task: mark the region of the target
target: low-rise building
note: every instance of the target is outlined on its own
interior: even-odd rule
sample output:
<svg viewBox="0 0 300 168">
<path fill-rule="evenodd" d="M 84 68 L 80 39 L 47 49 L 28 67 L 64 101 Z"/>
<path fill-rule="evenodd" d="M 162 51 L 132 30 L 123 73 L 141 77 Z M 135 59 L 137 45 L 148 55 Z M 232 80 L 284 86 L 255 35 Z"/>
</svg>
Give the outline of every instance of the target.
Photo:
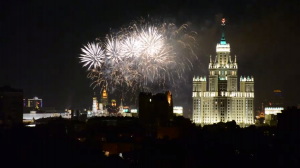
<svg viewBox="0 0 300 168">
<path fill-rule="evenodd" d="M 281 113 L 282 109 L 283 110 L 285 109 L 282 107 L 265 107 L 265 124 L 267 124 L 271 126 L 277 126 L 278 121 L 277 118 L 277 114 Z"/>
<path fill-rule="evenodd" d="M 0 124 L 20 124 L 22 123 L 23 111 L 23 90 L 19 89 L 15 89 L 10 87 L 11 86 L 3 86 L 5 87 L 0 87 Z"/>
</svg>

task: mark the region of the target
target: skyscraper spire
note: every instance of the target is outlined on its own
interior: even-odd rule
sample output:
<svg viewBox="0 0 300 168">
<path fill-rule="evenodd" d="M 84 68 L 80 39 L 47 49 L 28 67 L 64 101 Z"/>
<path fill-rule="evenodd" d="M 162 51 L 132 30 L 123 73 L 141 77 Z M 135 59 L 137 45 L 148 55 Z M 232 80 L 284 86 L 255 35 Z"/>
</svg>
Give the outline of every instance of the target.
<svg viewBox="0 0 300 168">
<path fill-rule="evenodd" d="M 211 55 L 210 56 L 210 64 L 212 62 Z"/>
<path fill-rule="evenodd" d="M 220 44 L 222 45 L 226 45 L 225 36 L 225 18 L 222 19 L 222 25 L 221 23 L 222 27 L 222 36 Z"/>
<path fill-rule="evenodd" d="M 236 55 L 235 54 L 235 59 L 234 63 L 237 63 L 236 59 Z"/>
</svg>

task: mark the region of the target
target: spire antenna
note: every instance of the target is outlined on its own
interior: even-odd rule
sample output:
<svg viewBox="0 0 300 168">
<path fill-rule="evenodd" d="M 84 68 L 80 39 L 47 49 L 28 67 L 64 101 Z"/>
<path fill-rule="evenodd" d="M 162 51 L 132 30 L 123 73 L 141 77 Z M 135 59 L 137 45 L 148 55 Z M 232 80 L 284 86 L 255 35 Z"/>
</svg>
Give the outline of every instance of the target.
<svg viewBox="0 0 300 168">
<path fill-rule="evenodd" d="M 222 24 L 222 36 L 220 44 L 222 45 L 226 45 L 225 36 L 225 18 L 223 18 L 221 22 L 222 22 L 221 26 Z"/>
</svg>

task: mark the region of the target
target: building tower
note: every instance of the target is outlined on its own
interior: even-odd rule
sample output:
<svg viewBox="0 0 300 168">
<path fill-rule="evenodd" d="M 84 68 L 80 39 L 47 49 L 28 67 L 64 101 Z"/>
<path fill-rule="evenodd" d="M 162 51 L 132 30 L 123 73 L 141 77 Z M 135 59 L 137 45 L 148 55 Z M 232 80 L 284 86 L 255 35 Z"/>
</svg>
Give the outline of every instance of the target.
<svg viewBox="0 0 300 168">
<path fill-rule="evenodd" d="M 98 108 L 98 102 L 95 92 L 94 93 L 93 102 L 92 106 L 92 110 L 95 114 L 97 112 Z"/>
<path fill-rule="evenodd" d="M 238 91 L 238 86 L 237 84 L 238 80 L 237 69 L 238 71 L 237 57 L 235 56 L 233 60 L 230 54 L 230 46 L 225 39 L 225 17 L 222 20 L 222 35 L 220 43 L 217 44 L 216 49 L 217 55 L 213 61 L 210 55 L 210 60 L 208 68 L 209 72 L 208 91 L 206 88 L 207 84 L 206 77 L 201 77 L 193 78 L 193 122 L 197 124 L 206 125 L 212 124 L 220 122 L 225 122 L 234 120 L 237 124 L 242 126 L 254 124 L 254 77 L 240 77 L 240 91 Z"/>
<path fill-rule="evenodd" d="M 106 90 L 105 86 L 102 93 L 101 102 L 103 106 L 104 109 L 108 104 L 108 96 Z"/>
<path fill-rule="evenodd" d="M 122 98 L 121 101 L 119 109 L 119 113 L 123 113 L 123 107 Z"/>
</svg>

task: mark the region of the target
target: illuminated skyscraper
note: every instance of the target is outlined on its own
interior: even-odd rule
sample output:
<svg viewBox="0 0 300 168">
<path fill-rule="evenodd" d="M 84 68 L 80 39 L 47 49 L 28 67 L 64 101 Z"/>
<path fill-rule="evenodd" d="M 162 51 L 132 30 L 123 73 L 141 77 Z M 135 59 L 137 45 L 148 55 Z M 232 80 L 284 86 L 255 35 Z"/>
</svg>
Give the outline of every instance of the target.
<svg viewBox="0 0 300 168">
<path fill-rule="evenodd" d="M 225 122 L 235 120 L 237 124 L 242 126 L 254 124 L 254 77 L 240 77 L 240 90 L 238 90 L 238 77 L 237 73 L 238 67 L 236 55 L 233 61 L 230 54 L 230 45 L 225 40 L 225 19 L 222 19 L 222 35 L 221 42 L 217 44 L 216 49 L 217 55 L 213 61 L 210 55 L 208 89 L 207 91 L 207 80 L 205 76 L 193 78 L 193 122 L 197 124 L 206 125 L 212 124 L 220 122 Z"/>
</svg>

